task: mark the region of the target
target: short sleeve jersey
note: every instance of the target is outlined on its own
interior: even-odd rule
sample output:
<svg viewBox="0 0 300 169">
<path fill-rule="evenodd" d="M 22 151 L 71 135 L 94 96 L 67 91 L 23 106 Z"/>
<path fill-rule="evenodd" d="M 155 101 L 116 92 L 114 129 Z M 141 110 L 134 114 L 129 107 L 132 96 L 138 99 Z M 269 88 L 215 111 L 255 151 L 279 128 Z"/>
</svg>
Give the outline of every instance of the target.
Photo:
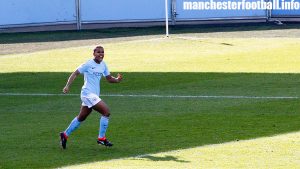
<svg viewBox="0 0 300 169">
<path fill-rule="evenodd" d="M 85 63 L 79 66 L 77 69 L 80 73 L 84 75 L 84 84 L 82 87 L 81 94 L 82 96 L 86 95 L 90 93 L 93 93 L 99 96 L 100 96 L 100 81 L 102 76 L 108 76 L 110 73 L 104 61 L 101 61 L 100 64 L 98 64 L 92 59 L 90 60 L 89 60 Z"/>
</svg>

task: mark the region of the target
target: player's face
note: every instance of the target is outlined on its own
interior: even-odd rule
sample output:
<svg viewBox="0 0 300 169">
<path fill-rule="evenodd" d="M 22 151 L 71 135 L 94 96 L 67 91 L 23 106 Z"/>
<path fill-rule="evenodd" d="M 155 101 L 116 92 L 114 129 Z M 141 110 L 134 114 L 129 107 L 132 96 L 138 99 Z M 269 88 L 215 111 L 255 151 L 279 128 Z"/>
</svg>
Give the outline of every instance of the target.
<svg viewBox="0 0 300 169">
<path fill-rule="evenodd" d="M 104 56 L 104 49 L 102 48 L 96 48 L 94 52 L 94 59 L 95 59 L 100 62 L 103 60 Z"/>
</svg>

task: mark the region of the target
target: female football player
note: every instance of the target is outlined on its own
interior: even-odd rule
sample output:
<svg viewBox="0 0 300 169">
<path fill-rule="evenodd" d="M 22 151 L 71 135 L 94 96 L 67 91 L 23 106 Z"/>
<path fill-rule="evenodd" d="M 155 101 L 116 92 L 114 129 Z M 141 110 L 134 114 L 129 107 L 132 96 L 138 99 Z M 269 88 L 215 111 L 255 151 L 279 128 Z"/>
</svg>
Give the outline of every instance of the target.
<svg viewBox="0 0 300 169">
<path fill-rule="evenodd" d="M 113 77 L 110 73 L 105 62 L 103 61 L 104 55 L 104 48 L 101 46 L 97 46 L 92 53 L 94 57 L 78 67 L 69 77 L 65 87 L 63 89 L 63 93 L 68 93 L 71 85 L 75 78 L 80 74 L 84 74 L 84 84 L 81 90 L 81 99 L 82 103 L 80 111 L 78 115 L 72 121 L 68 127 L 65 131 L 60 133 L 61 145 L 63 149 L 66 149 L 66 144 L 69 137 L 72 132 L 77 129 L 80 125 L 87 117 L 90 113 L 94 110 L 98 112 L 102 115 L 100 119 L 100 126 L 98 138 L 97 143 L 105 146 L 109 146 L 109 147 L 113 145 L 105 136 L 106 131 L 108 126 L 110 113 L 109 109 L 105 102 L 100 98 L 99 99 L 100 93 L 100 81 L 102 76 L 104 76 L 108 82 L 113 83 L 118 83 L 122 81 L 122 75 L 118 73 L 117 77 Z"/>
</svg>

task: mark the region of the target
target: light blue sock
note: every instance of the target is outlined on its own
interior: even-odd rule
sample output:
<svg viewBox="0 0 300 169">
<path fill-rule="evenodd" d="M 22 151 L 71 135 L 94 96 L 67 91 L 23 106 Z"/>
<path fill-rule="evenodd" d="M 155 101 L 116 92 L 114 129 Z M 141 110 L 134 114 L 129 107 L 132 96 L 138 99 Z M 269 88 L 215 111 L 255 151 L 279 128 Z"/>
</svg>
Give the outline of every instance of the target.
<svg viewBox="0 0 300 169">
<path fill-rule="evenodd" d="M 75 117 L 70 124 L 66 130 L 65 129 L 65 134 L 68 136 L 75 130 L 79 127 L 81 122 L 77 120 L 79 119 L 76 117 Z"/>
<path fill-rule="evenodd" d="M 101 116 L 100 121 L 100 125 L 99 134 L 98 138 L 101 138 L 105 137 L 105 134 L 108 126 L 109 118 L 104 116 Z"/>
</svg>

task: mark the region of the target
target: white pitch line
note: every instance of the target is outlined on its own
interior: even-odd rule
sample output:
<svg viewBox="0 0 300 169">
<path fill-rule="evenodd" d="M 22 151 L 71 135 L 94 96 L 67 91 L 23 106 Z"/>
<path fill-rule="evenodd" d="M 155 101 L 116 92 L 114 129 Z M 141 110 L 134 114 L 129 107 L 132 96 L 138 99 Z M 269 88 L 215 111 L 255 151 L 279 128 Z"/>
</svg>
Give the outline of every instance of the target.
<svg viewBox="0 0 300 169">
<path fill-rule="evenodd" d="M 100 96 L 109 97 L 136 97 L 155 98 L 216 98 L 216 99 L 220 98 L 231 99 L 299 99 L 300 97 L 294 96 L 233 96 L 229 95 L 225 96 L 209 95 L 146 95 L 126 94 L 108 94 L 106 95 L 102 95 Z M 39 93 L 0 93 L 0 96 L 79 96 L 79 94 L 59 94 Z"/>
</svg>

